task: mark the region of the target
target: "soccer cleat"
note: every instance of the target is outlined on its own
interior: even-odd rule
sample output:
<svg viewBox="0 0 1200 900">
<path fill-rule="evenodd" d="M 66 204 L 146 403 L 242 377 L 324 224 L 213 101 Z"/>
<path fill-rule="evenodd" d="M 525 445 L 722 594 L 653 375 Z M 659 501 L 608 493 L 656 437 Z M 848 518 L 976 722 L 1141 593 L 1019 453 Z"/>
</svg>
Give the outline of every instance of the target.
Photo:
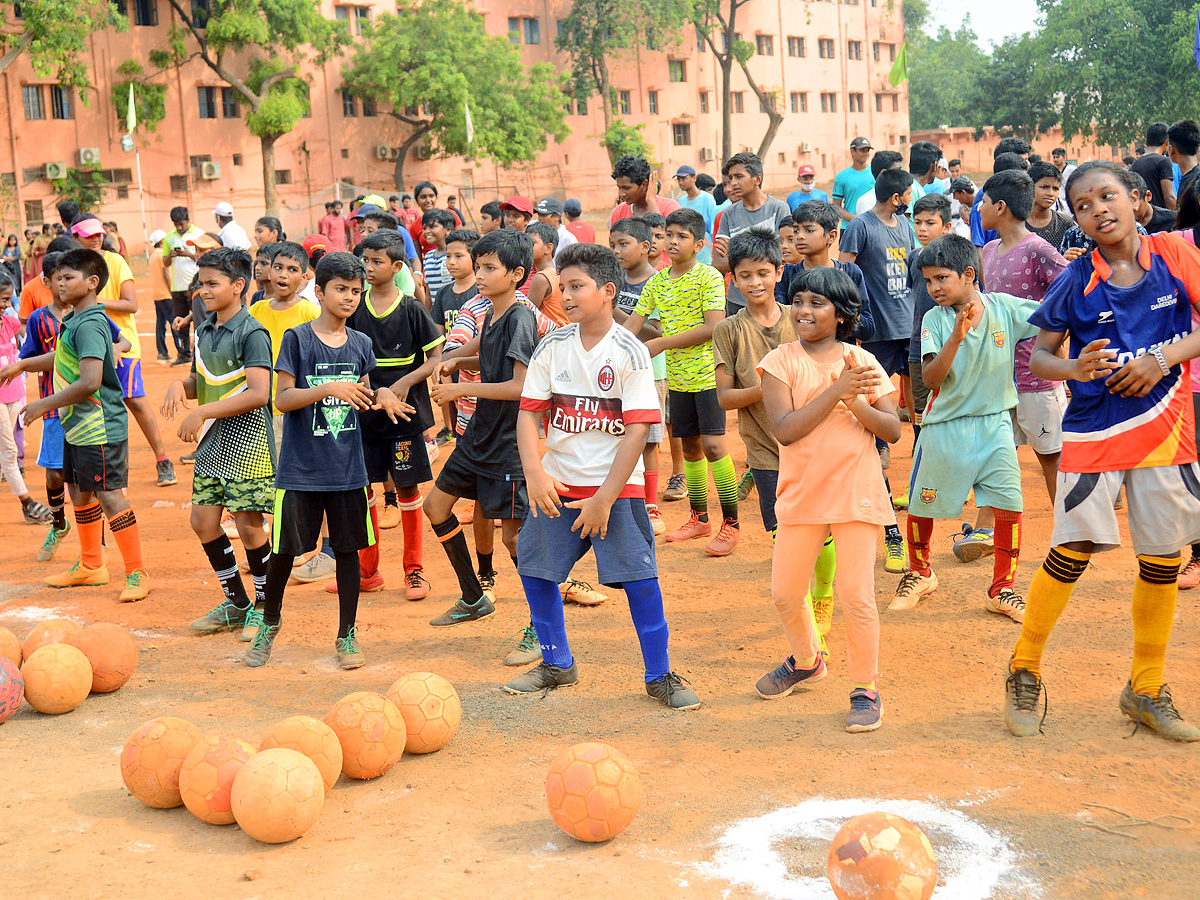
<svg viewBox="0 0 1200 900">
<path fill-rule="evenodd" d="M 359 668 L 365 664 L 365 658 L 357 642 L 358 631 L 357 626 L 352 626 L 346 636 L 337 638 L 334 643 L 340 667 L 347 670 Z"/>
<path fill-rule="evenodd" d="M 570 602 L 585 606 L 595 606 L 604 602 L 608 599 L 606 594 L 593 589 L 589 582 L 571 579 L 559 586 L 562 594 L 564 603 Z"/>
<path fill-rule="evenodd" d="M 747 471 L 742 477 L 738 484 L 738 500 L 739 504 L 744 502 L 754 490 L 756 486 L 754 476 L 752 471 Z"/>
<path fill-rule="evenodd" d="M 824 656 L 818 652 L 816 664 L 808 668 L 800 668 L 796 666 L 794 657 L 789 655 L 779 666 L 762 676 L 755 685 L 756 693 L 764 699 L 779 699 L 790 695 L 796 686 L 806 681 L 815 682 L 823 679 L 827 673 Z"/>
<path fill-rule="evenodd" d="M 450 609 L 430 620 L 430 625 L 437 627 L 457 625 L 465 622 L 480 620 L 491 616 L 495 611 L 495 606 L 486 594 L 473 605 L 465 602 L 461 597 L 457 599 Z"/>
<path fill-rule="evenodd" d="M 660 497 L 664 501 L 676 501 L 681 500 L 687 497 L 686 477 L 683 473 L 669 475 L 667 486 Z"/>
<path fill-rule="evenodd" d="M 652 525 L 653 532 L 656 537 L 665 533 L 666 529 L 666 524 L 659 509 L 655 506 L 647 505 L 647 513 Z"/>
<path fill-rule="evenodd" d="M 438 459 L 440 452 L 440 446 L 436 441 L 430 440 L 425 441 L 428 459 L 431 465 Z"/>
<path fill-rule="evenodd" d="M 1136 734 L 1143 723 L 1159 734 L 1169 739 L 1182 742 L 1200 741 L 1200 729 L 1185 721 L 1174 705 L 1168 686 L 1163 684 L 1157 697 L 1135 693 L 1129 682 L 1122 691 L 1119 703 L 1121 711 L 1137 722 L 1133 734 Z"/>
<path fill-rule="evenodd" d="M 140 601 L 146 598 L 150 590 L 148 575 L 144 569 L 138 568 L 125 576 L 125 587 L 119 596 L 119 602 L 133 602 Z"/>
<path fill-rule="evenodd" d="M 23 516 L 26 524 L 45 525 L 51 524 L 53 520 L 53 515 L 49 507 L 41 503 L 31 499 L 28 503 L 23 504 Z"/>
<path fill-rule="evenodd" d="M 501 690 L 513 695 L 547 692 L 556 688 L 575 685 L 578 681 L 578 666 L 574 660 L 569 668 L 561 668 L 543 661 L 532 669 L 516 677 L 503 686 Z"/>
<path fill-rule="evenodd" d="M 430 584 L 423 574 L 423 570 L 418 569 L 405 574 L 406 591 L 406 599 L 410 601 L 418 601 L 423 599 L 428 596 L 431 588 Z"/>
<path fill-rule="evenodd" d="M 664 676 L 646 683 L 646 694 L 674 710 L 689 710 L 698 708 L 701 702 L 696 692 L 685 684 L 685 680 L 674 672 L 670 672 Z"/>
<path fill-rule="evenodd" d="M 172 367 L 190 365 L 192 361 L 192 358 L 190 354 L 179 354 L 170 364 Z"/>
<path fill-rule="evenodd" d="M 523 631 L 521 639 L 515 648 L 504 658 L 504 666 L 520 666 L 540 661 L 542 657 L 540 645 L 536 632 L 532 625 L 528 625 Z"/>
<path fill-rule="evenodd" d="M 334 558 L 323 552 L 318 552 L 303 564 L 292 571 L 291 578 L 300 583 L 311 583 L 328 577 L 336 572 L 336 563 Z"/>
<path fill-rule="evenodd" d="M 385 584 L 382 574 L 377 571 L 370 576 L 365 578 L 360 578 L 360 593 L 369 593 L 383 591 Z M 325 584 L 325 592 L 333 594 L 337 594 L 338 590 L 336 581 Z"/>
<path fill-rule="evenodd" d="M 280 629 L 279 623 L 273 625 L 262 622 L 245 656 L 246 665 L 252 667 L 259 667 L 265 664 L 270 658 L 274 640 Z"/>
<path fill-rule="evenodd" d="M 1196 588 L 1200 583 L 1200 559 L 1193 556 L 1187 563 L 1178 575 L 1178 586 L 1179 590 L 1186 590 Z"/>
<path fill-rule="evenodd" d="M 443 427 L 437 434 L 435 440 L 439 446 L 444 446 L 455 440 L 455 435 L 449 428 Z"/>
<path fill-rule="evenodd" d="M 895 510 L 906 510 L 909 506 L 909 493 L 906 489 L 904 492 L 893 497 L 891 501 L 892 505 Z"/>
<path fill-rule="evenodd" d="M 688 521 L 678 529 L 665 535 L 665 539 L 669 542 L 680 542 L 703 537 L 709 537 L 712 533 L 712 527 L 710 522 L 699 520 L 700 513 L 692 509 Z"/>
<path fill-rule="evenodd" d="M 54 558 L 63 539 L 71 530 L 70 522 L 66 521 L 62 529 L 50 528 L 43 544 L 36 557 L 38 562 L 48 562 Z"/>
<path fill-rule="evenodd" d="M 1010 588 L 1002 588 L 995 597 L 988 595 L 985 600 L 985 608 L 991 612 L 1006 616 L 1019 623 L 1023 622 L 1026 604 L 1023 598 Z"/>
<path fill-rule="evenodd" d="M 252 642 L 263 624 L 264 619 L 262 609 L 257 606 L 253 606 L 247 613 L 245 620 L 239 639 L 243 642 Z"/>
<path fill-rule="evenodd" d="M 994 528 L 977 529 L 964 522 L 962 531 L 954 536 L 953 553 L 961 562 L 971 562 L 994 553 Z"/>
<path fill-rule="evenodd" d="M 890 610 L 907 610 L 916 607 L 921 598 L 936 591 L 938 584 L 936 574 L 931 571 L 929 576 L 924 576 L 917 572 L 913 571 L 908 572 L 903 575 L 898 585 L 893 599 L 888 608 Z"/>
<path fill-rule="evenodd" d="M 807 598 L 811 604 L 818 631 L 823 640 L 829 633 L 832 625 L 834 602 L 832 594 L 827 597 L 817 597 L 809 594 Z"/>
<path fill-rule="evenodd" d="M 90 569 L 84 566 L 80 557 L 70 569 L 63 573 L 45 578 L 44 583 L 55 588 L 63 588 L 79 586 L 92 586 L 109 584 L 109 574 L 106 566 L 102 565 L 95 569 Z"/>
<path fill-rule="evenodd" d="M 226 598 L 216 607 L 200 618 L 191 622 L 189 627 L 194 631 L 200 634 L 212 634 L 224 631 L 234 631 L 245 627 L 253 607 L 242 608 L 233 603 L 230 599 Z"/>
<path fill-rule="evenodd" d="M 740 530 L 738 526 L 733 520 L 724 519 L 717 535 L 704 547 L 705 551 L 709 556 L 720 557 L 728 556 L 737 545 L 740 539 Z"/>
<path fill-rule="evenodd" d="M 1019 668 L 1007 676 L 1005 684 L 1005 701 L 1004 712 L 1005 724 L 1012 735 L 1018 737 L 1030 737 L 1040 734 L 1048 709 L 1048 695 L 1043 696 L 1043 685 L 1039 677 L 1025 668 Z M 1037 709 L 1039 697 L 1043 698 L 1043 709 L 1039 717 Z"/>
<path fill-rule="evenodd" d="M 385 504 L 379 513 L 378 518 L 379 529 L 391 529 L 395 528 L 400 524 L 401 518 L 401 513 L 398 505 L 394 504 Z"/>
<path fill-rule="evenodd" d="M 497 574 L 494 570 L 486 573 L 480 572 L 477 577 L 485 597 L 494 603 L 495 602 Z"/>
<path fill-rule="evenodd" d="M 885 539 L 886 554 L 885 559 L 885 571 L 894 574 L 900 574 L 906 572 L 908 568 L 907 561 L 907 553 L 905 543 L 902 537 L 890 537 Z"/>
<path fill-rule="evenodd" d="M 862 688 L 855 688 L 850 695 L 850 711 L 847 716 L 846 725 L 846 731 L 850 733 L 861 733 L 874 731 L 880 728 L 882 716 L 882 706 L 881 697 L 878 691 L 872 691 Z"/>
<path fill-rule="evenodd" d="M 172 462 L 168 459 L 164 459 L 156 462 L 157 476 L 157 486 L 161 487 L 170 486 L 176 484 L 178 480 L 176 476 Z"/>
</svg>

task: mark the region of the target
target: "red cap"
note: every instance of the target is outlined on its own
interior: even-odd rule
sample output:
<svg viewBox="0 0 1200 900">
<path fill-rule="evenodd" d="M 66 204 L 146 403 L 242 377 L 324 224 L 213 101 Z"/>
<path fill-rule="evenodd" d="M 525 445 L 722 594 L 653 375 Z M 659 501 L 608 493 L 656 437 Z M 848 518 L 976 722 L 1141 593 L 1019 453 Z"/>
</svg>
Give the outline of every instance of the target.
<svg viewBox="0 0 1200 900">
<path fill-rule="evenodd" d="M 514 195 L 503 202 L 501 205 L 502 210 L 507 207 L 512 208 L 531 217 L 535 214 L 533 202 L 528 198 L 521 195 Z"/>
<path fill-rule="evenodd" d="M 311 257 L 316 250 L 328 252 L 330 248 L 327 238 L 321 234 L 312 234 L 303 239 L 302 245 L 306 253 Z"/>
<path fill-rule="evenodd" d="M 807 164 L 803 164 L 798 167 L 797 177 L 808 175 L 815 175 L 815 170 L 813 166 Z"/>
</svg>

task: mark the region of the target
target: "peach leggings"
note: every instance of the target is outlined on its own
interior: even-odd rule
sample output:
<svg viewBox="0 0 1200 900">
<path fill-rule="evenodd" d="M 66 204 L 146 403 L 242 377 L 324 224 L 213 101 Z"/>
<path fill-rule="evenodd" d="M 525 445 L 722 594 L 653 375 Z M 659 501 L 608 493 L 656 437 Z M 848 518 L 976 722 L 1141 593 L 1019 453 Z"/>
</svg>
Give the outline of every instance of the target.
<svg viewBox="0 0 1200 900">
<path fill-rule="evenodd" d="M 854 683 L 867 685 L 875 680 L 878 664 L 879 640 L 879 619 L 874 593 L 874 569 L 880 525 L 861 522 L 849 522 L 830 525 L 779 525 L 774 548 L 772 572 L 772 593 L 793 657 L 800 663 L 813 659 L 819 651 L 819 639 L 812 611 L 805 597 L 814 566 L 827 536 L 831 533 L 837 548 L 837 566 L 834 581 L 838 601 L 846 621 L 848 674 Z"/>
</svg>

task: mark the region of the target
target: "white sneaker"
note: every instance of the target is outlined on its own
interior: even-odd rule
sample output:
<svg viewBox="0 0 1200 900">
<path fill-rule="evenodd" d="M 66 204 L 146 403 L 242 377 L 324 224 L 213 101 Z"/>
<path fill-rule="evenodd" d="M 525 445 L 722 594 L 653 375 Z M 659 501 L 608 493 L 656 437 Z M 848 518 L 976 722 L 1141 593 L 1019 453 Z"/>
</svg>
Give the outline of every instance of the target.
<svg viewBox="0 0 1200 900">
<path fill-rule="evenodd" d="M 1026 601 L 1011 588 L 1003 588 L 996 597 L 986 596 L 985 601 L 985 608 L 991 612 L 1007 616 L 1016 622 L 1023 623 Z"/>
<path fill-rule="evenodd" d="M 322 552 L 318 552 L 302 565 L 293 569 L 291 578 L 301 583 L 308 583 L 328 578 L 336 573 L 336 563 L 334 558 Z"/>
<path fill-rule="evenodd" d="M 890 610 L 906 610 L 915 608 L 921 598 L 936 591 L 938 584 L 936 574 L 931 570 L 930 576 L 926 577 L 914 571 L 909 571 L 903 575 L 897 587 L 894 598 L 888 608 Z"/>
</svg>

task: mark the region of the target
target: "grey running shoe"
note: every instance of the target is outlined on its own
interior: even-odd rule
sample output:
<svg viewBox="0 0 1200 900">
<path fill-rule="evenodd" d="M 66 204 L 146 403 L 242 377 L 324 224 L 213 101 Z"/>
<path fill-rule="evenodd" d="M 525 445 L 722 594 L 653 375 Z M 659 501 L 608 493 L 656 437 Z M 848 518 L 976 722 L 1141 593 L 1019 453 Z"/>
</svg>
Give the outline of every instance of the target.
<svg viewBox="0 0 1200 900">
<path fill-rule="evenodd" d="M 340 667 L 347 670 L 359 668 L 365 664 L 365 658 L 357 642 L 358 626 L 352 626 L 346 636 L 337 638 L 335 644 L 338 659 Z"/>
<path fill-rule="evenodd" d="M 491 616 L 495 611 L 494 605 L 486 594 L 475 604 L 468 604 L 461 597 L 457 599 L 452 607 L 442 614 L 430 620 L 430 625 L 437 627 L 457 625 L 469 621 L 479 620 Z"/>
<path fill-rule="evenodd" d="M 698 708 L 702 702 L 695 691 L 686 685 L 683 678 L 674 672 L 670 672 L 660 678 L 646 683 L 645 687 L 648 695 L 674 710 L 689 710 Z"/>
<path fill-rule="evenodd" d="M 302 583 L 309 583 L 327 578 L 336 573 L 336 563 L 334 558 L 323 552 L 318 552 L 307 561 L 292 571 L 291 578 Z"/>
<path fill-rule="evenodd" d="M 502 690 L 513 695 L 547 692 L 556 688 L 575 685 L 578 681 L 578 665 L 573 660 L 571 666 L 565 669 L 543 662 L 526 672 L 518 676 L 502 686 Z"/>
<path fill-rule="evenodd" d="M 847 716 L 846 729 L 848 733 L 861 733 L 874 731 L 881 727 L 882 711 L 881 697 L 878 691 L 869 691 L 863 688 L 855 688 L 850 695 L 850 711 Z"/>
<path fill-rule="evenodd" d="M 65 521 L 64 528 L 60 529 L 51 526 L 44 542 L 37 554 L 37 561 L 42 562 L 50 561 L 55 557 L 62 540 L 71 531 L 71 526 L 69 521 Z"/>
<path fill-rule="evenodd" d="M 157 474 L 157 486 L 162 487 L 173 485 L 177 483 L 177 479 L 172 462 L 168 459 L 164 459 L 156 462 Z"/>
<path fill-rule="evenodd" d="M 1136 693 L 1128 682 L 1121 695 L 1119 703 L 1122 712 L 1137 722 L 1133 733 L 1136 734 L 1141 724 L 1145 724 L 1159 734 L 1169 739 L 1182 742 L 1200 741 L 1200 730 L 1184 720 L 1176 708 L 1167 685 L 1162 686 L 1157 697 Z"/>
<path fill-rule="evenodd" d="M 204 616 L 190 623 L 190 628 L 200 634 L 211 634 L 227 631 L 231 632 L 244 627 L 253 607 L 239 607 L 226 597 L 218 606 L 214 608 Z"/>
<path fill-rule="evenodd" d="M 241 642 L 252 642 L 263 624 L 264 619 L 262 609 L 255 605 L 247 614 L 240 636 Z"/>
<path fill-rule="evenodd" d="M 810 668 L 796 668 L 794 657 L 789 655 L 781 665 L 761 677 L 756 684 L 755 689 L 759 696 L 765 699 L 776 699 L 788 696 L 796 686 L 805 681 L 817 681 L 823 679 L 827 673 L 823 654 L 818 654 L 816 664 Z"/>
<path fill-rule="evenodd" d="M 1040 734 L 1048 709 L 1048 696 L 1043 696 L 1043 686 L 1040 678 L 1026 668 L 1020 668 L 1007 676 L 1005 686 L 1005 701 L 1004 714 L 1006 726 L 1012 735 L 1019 737 L 1028 737 Z M 1036 708 L 1040 696 L 1043 701 L 1043 709 L 1040 717 Z"/>
</svg>

